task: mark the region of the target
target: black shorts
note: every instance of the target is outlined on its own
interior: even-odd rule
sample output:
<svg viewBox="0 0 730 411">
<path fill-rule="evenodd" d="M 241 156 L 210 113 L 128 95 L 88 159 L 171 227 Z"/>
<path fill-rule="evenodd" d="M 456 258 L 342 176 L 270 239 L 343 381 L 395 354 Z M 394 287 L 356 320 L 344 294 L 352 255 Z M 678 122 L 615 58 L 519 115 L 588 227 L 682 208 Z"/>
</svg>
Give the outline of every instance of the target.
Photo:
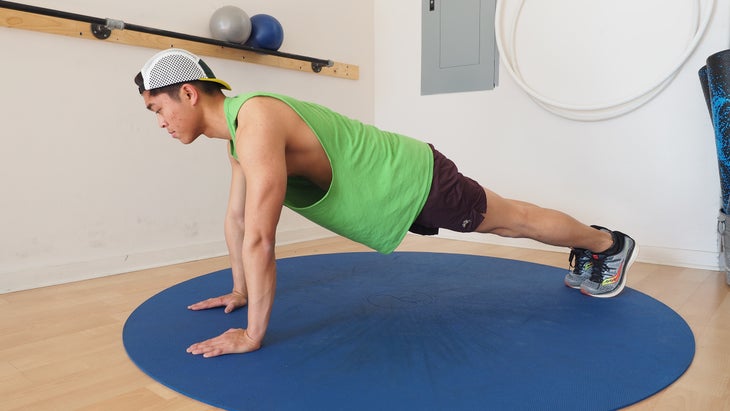
<svg viewBox="0 0 730 411">
<path fill-rule="evenodd" d="M 434 155 L 434 165 L 432 185 L 426 202 L 420 213 L 409 229 L 413 233 L 425 235 L 433 235 L 438 234 L 440 228 L 461 232 L 473 232 L 483 222 L 487 207 L 487 200 L 485 192 L 482 186 L 474 180 L 461 174 L 455 164 L 429 144 Z"/>
</svg>

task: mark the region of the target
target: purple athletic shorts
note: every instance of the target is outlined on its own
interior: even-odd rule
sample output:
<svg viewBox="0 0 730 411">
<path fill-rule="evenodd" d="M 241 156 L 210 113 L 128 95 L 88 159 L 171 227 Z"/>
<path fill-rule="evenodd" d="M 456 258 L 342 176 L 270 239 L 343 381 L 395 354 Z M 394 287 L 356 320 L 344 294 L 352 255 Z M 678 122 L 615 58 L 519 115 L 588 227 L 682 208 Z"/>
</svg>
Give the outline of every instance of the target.
<svg viewBox="0 0 730 411">
<path fill-rule="evenodd" d="M 433 235 L 438 234 L 440 228 L 461 232 L 473 232 L 482 223 L 487 207 L 487 201 L 485 191 L 479 183 L 472 179 L 461 174 L 455 164 L 429 144 L 434 156 L 434 165 L 432 185 L 425 205 L 409 230 L 414 233 L 424 235 Z"/>
</svg>

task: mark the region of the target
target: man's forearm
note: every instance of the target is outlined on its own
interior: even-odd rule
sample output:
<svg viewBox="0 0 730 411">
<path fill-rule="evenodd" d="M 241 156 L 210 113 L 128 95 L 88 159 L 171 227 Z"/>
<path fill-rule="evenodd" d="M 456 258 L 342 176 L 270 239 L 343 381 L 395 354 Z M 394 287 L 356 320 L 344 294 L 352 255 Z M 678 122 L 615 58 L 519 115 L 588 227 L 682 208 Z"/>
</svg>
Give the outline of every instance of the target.
<svg viewBox="0 0 730 411">
<path fill-rule="evenodd" d="M 227 216 L 224 228 L 225 238 L 229 254 L 229 258 L 232 270 L 233 282 L 233 292 L 239 293 L 244 296 L 247 296 L 247 289 L 245 280 L 243 258 L 242 252 L 244 237 L 244 229 L 243 222 L 233 217 Z"/>
<path fill-rule="evenodd" d="M 246 278 L 246 284 L 248 288 L 248 318 L 247 333 L 254 341 L 261 342 L 266 332 L 274 300 L 276 284 L 276 269 L 274 247 L 273 243 L 265 244 L 261 241 L 254 242 L 244 241 L 244 252 L 246 256 L 244 263 Z"/>
</svg>

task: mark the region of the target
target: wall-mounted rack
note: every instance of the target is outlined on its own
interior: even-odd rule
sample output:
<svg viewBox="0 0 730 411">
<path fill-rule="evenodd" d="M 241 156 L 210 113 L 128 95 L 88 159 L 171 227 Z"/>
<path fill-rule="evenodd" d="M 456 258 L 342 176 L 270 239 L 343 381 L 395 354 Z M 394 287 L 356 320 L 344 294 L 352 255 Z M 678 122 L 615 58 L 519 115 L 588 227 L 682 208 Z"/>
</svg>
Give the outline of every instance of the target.
<svg viewBox="0 0 730 411">
<path fill-rule="evenodd" d="M 251 47 L 240 44 L 126 23 L 120 20 L 94 17 L 6 1 L 0 1 L 0 26 L 36 31 L 54 34 L 151 48 L 164 49 L 173 47 L 186 49 L 196 54 L 229 59 L 251 63 L 354 80 L 359 79 L 359 70 L 358 66 L 305 56 Z"/>
</svg>

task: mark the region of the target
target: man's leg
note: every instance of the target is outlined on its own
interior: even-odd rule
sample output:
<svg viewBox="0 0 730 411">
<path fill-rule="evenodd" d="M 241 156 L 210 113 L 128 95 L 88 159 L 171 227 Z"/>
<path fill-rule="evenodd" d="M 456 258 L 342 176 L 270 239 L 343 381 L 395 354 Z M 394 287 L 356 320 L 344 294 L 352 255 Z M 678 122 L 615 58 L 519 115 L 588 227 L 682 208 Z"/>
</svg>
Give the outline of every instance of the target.
<svg viewBox="0 0 730 411">
<path fill-rule="evenodd" d="M 475 231 L 483 233 L 491 233 L 505 237 L 522 238 L 527 238 L 551 245 L 585 249 L 598 253 L 608 250 L 614 243 L 610 232 L 599 230 L 583 224 L 572 217 L 559 211 L 544 208 L 528 203 L 516 200 L 506 199 L 485 188 L 487 199 L 487 211 L 484 215 L 484 219 Z"/>
<path fill-rule="evenodd" d="M 576 257 L 576 264 L 566 277 L 566 285 L 577 289 L 576 284 L 572 284 L 576 279 L 585 278 L 580 285 L 581 292 L 588 295 L 605 298 L 618 295 L 626 285 L 626 272 L 637 256 L 637 246 L 632 238 L 620 232 L 611 232 L 605 228 L 596 226 L 590 227 L 583 224 L 564 213 L 554 210 L 542 208 L 532 204 L 520 201 L 505 199 L 485 188 L 487 200 L 487 211 L 484 215 L 484 219 L 477 229 L 478 232 L 495 234 L 507 237 L 528 238 L 552 245 L 574 248 L 571 254 L 571 265 Z"/>
</svg>

